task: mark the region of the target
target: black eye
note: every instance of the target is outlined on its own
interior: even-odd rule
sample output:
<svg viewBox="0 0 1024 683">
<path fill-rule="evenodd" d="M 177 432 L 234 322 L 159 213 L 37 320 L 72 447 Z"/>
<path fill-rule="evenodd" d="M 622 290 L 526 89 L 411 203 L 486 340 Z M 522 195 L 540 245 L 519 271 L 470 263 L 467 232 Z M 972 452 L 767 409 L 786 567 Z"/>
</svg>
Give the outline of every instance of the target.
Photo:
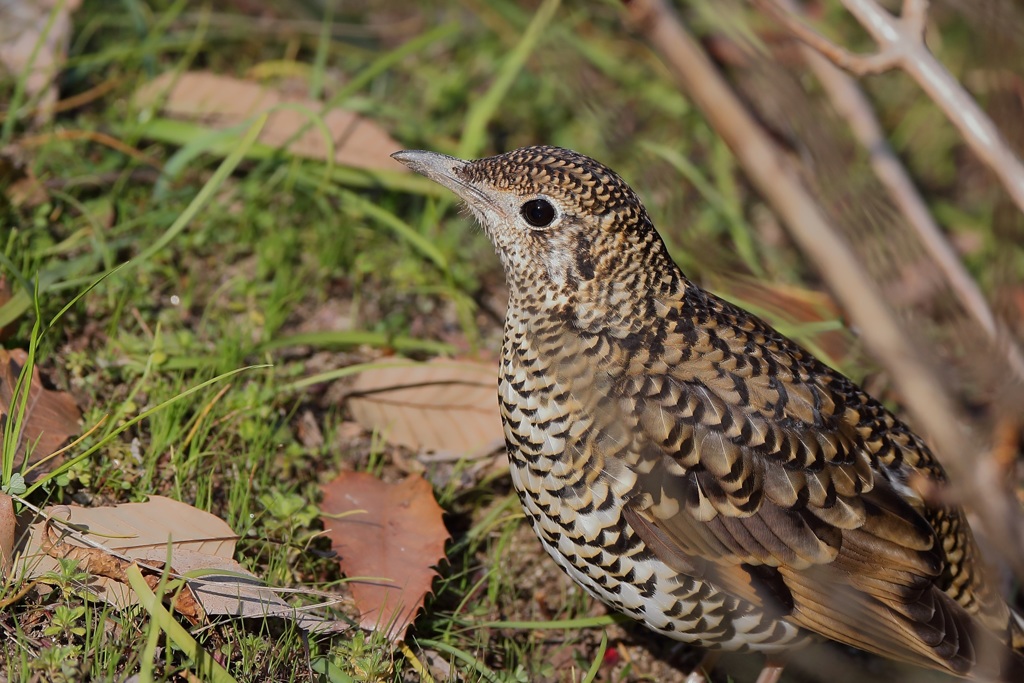
<svg viewBox="0 0 1024 683">
<path fill-rule="evenodd" d="M 556 215 L 555 209 L 551 203 L 545 199 L 533 199 L 523 204 L 521 208 L 521 213 L 525 220 L 532 226 L 539 228 L 546 227 L 552 223 Z"/>
</svg>

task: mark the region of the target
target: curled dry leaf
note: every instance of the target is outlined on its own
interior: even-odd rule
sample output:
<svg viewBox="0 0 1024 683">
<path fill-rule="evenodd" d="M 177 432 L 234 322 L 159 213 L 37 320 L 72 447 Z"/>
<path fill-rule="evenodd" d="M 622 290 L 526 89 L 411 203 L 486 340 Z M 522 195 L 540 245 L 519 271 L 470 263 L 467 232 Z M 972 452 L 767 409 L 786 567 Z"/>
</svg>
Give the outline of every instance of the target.
<svg viewBox="0 0 1024 683">
<path fill-rule="evenodd" d="M 304 630 L 320 632 L 345 630 L 351 626 L 346 622 L 333 622 L 307 612 L 298 610 L 283 600 L 278 593 L 230 557 L 212 556 L 205 553 L 186 550 L 175 550 L 173 570 L 183 574 L 198 572 L 197 577 L 188 579 L 188 583 L 207 615 L 223 615 L 253 618 L 278 617 L 290 619 Z M 161 566 L 166 554 L 166 549 L 153 549 L 138 553 L 138 561 Z"/>
<path fill-rule="evenodd" d="M 38 369 L 34 368 L 30 385 L 29 396 L 24 422 L 18 435 L 14 467 L 18 468 L 27 457 L 29 463 L 35 463 L 63 447 L 67 440 L 79 432 L 80 412 L 69 393 L 49 390 L 43 385 Z M 23 367 L 27 360 L 27 353 L 21 349 L 6 350 L 0 349 L 0 437 L 4 430 L 12 426 L 16 420 L 10 416 L 15 387 Z M 56 463 L 51 460 L 46 466 L 51 467 Z"/>
<path fill-rule="evenodd" d="M 74 525 L 80 532 L 57 537 L 51 532 L 55 526 L 44 517 L 30 524 L 28 539 L 15 571 L 30 578 L 39 578 L 59 569 L 57 558 L 65 557 L 79 560 L 78 568 L 92 575 L 84 590 L 118 608 L 137 604 L 135 592 L 128 586 L 124 572 L 133 561 L 160 568 L 168 558 L 168 543 L 171 551 L 171 571 L 182 574 L 202 570 L 200 577 L 188 579 L 188 590 L 174 607 L 190 619 L 201 620 L 204 614 L 254 617 L 279 616 L 292 619 L 305 630 L 333 628 L 333 624 L 310 614 L 299 613 L 233 559 L 237 537 L 223 520 L 189 505 L 160 496 L 153 496 L 146 502 L 103 507 L 53 506 L 45 510 L 46 514 Z M 153 588 L 159 580 L 159 574 L 150 571 L 145 579 Z"/>
<path fill-rule="evenodd" d="M 430 484 L 417 474 L 395 484 L 386 483 L 367 473 L 345 472 L 324 486 L 321 508 L 325 528 L 339 559 L 342 571 L 351 579 L 350 585 L 362 628 L 383 631 L 393 640 L 402 639 L 429 591 L 436 572 L 433 568 L 445 557 L 444 546 L 449 536 L 442 519 L 443 511 L 434 498 Z"/>
<path fill-rule="evenodd" d="M 335 108 L 324 113 L 318 122 L 311 123 L 311 116 L 320 113 L 324 105 L 317 101 L 294 97 L 268 86 L 228 76 L 204 72 L 166 72 L 136 92 L 135 101 L 138 106 L 153 106 L 161 96 L 167 95 L 161 110 L 169 117 L 201 121 L 215 128 L 222 129 L 240 124 L 262 113 L 269 113 L 268 119 L 258 138 L 259 142 L 277 148 L 282 148 L 297 156 L 324 160 L 328 150 L 320 123 L 327 129 L 333 142 L 335 162 L 358 168 L 397 170 L 389 155 L 400 148 L 399 144 L 374 122 L 352 112 Z"/>
<path fill-rule="evenodd" d="M 53 527 L 50 520 L 45 520 L 43 530 L 43 550 L 51 557 L 59 559 L 72 559 L 77 561 L 76 569 L 97 577 L 104 577 L 124 584 L 128 583 L 126 571 L 133 562 L 115 556 L 98 548 L 78 546 L 68 542 Z M 194 625 L 205 619 L 205 615 L 191 588 L 187 585 L 173 600 L 173 609 L 184 616 Z M 147 585 L 155 591 L 161 579 L 161 570 L 166 566 L 164 561 L 151 561 L 141 568 Z M 177 572 L 173 567 L 168 570 L 173 574 Z"/>
<path fill-rule="evenodd" d="M 16 518 L 13 507 L 13 499 L 8 495 L 0 492 L 0 578 L 7 577 L 9 568 L 13 557 L 13 552 L 16 529 Z"/>
<path fill-rule="evenodd" d="M 368 370 L 358 375 L 349 394 L 348 405 L 354 418 L 366 429 L 379 431 L 389 442 L 410 448 L 470 455 L 485 455 L 505 442 L 498 408 L 496 386 L 497 370 L 496 365 L 464 361 L 435 360 L 428 363 L 402 363 Z"/>
</svg>

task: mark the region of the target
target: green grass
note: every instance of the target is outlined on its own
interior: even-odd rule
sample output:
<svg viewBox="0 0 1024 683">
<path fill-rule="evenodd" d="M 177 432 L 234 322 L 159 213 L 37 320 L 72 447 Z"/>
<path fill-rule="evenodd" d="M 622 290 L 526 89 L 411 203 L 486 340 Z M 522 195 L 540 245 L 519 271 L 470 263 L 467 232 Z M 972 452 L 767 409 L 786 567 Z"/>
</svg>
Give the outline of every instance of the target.
<svg viewBox="0 0 1024 683">
<path fill-rule="evenodd" d="M 61 91 L 63 99 L 99 88 L 102 94 L 37 129 L 20 74 L 0 84 L 3 143 L 22 146 L 28 174 L 47 184 L 44 202 L 19 204 L 12 189 L 21 174 L 0 163 L 0 272 L 12 286 L 13 298 L 0 306 L 4 346 L 34 348 L 35 363 L 78 400 L 89 434 L 75 450 L 75 460 L 30 493 L 32 503 L 108 504 L 167 494 L 224 518 L 241 537 L 235 559 L 272 585 L 344 593 L 344 582 L 317 520 L 318 486 L 342 469 L 368 469 L 391 478 L 400 474 L 393 449 L 366 434 L 355 438 L 336 389 L 350 368 L 396 352 L 416 357 L 499 348 L 502 275 L 486 239 L 433 183 L 396 172 L 372 173 L 292 158 L 252 141 L 260 122 L 223 135 L 135 107 L 132 92 L 164 71 L 203 69 L 239 76 L 260 65 L 289 59 L 301 67 L 308 94 L 372 117 L 405 146 L 478 156 L 537 142 L 577 148 L 615 167 L 641 194 L 684 270 L 698 281 L 722 272 L 815 287 L 815 281 L 786 242 L 769 243 L 755 221 L 759 208 L 725 148 L 650 52 L 623 30 L 615 4 L 544 1 L 535 14 L 511 0 L 424 3 L 414 24 L 339 2 L 325 17 L 276 0 L 259 3 L 305 23 L 278 29 L 190 2 L 87 1 L 77 15 Z M 439 681 L 662 680 L 673 668 L 695 663 L 700 653 L 675 650 L 605 614 L 555 569 L 524 524 L 506 476 L 472 474 L 464 465 L 427 467 L 453 534 L 447 562 L 404 650 L 360 631 L 306 639 L 287 623 L 224 620 L 189 634 L 155 603 L 121 613 L 82 599 L 73 565 L 49 580 L 53 592 L 29 591 L 0 614 L 0 679 L 32 680 L 188 680 L 371 682 L 417 680 L 422 666 Z M 808 342 L 837 321 L 803 325 L 781 317 L 787 333 Z M 302 441 L 297 423 L 309 412 L 325 437 L 319 445 Z M 604 654 L 622 644 L 640 660 L 606 668 Z M 860 377 L 870 365 L 855 353 L 844 359 L 845 369 Z M 944 137 L 922 159 L 950 152 Z M 340 619 L 354 616 L 345 604 L 327 609 Z M 0 601 L 20 588 L 15 580 L 0 588 Z"/>
</svg>

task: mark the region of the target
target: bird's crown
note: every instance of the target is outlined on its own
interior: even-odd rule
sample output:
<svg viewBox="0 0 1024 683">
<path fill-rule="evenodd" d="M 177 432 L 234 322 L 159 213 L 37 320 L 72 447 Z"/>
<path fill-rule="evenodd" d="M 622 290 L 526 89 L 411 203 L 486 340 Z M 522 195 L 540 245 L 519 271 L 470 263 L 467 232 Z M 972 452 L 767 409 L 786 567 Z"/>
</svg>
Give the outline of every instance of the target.
<svg viewBox="0 0 1024 683">
<path fill-rule="evenodd" d="M 535 195 L 545 195 L 565 204 L 579 214 L 601 216 L 623 211 L 625 219 L 636 215 L 636 209 L 643 209 L 640 200 L 628 185 L 612 170 L 595 160 L 571 150 L 552 146 L 534 146 L 517 149 L 506 153 L 469 162 L 456 173 L 471 183 L 487 185 L 496 190 L 512 192 L 524 197 Z"/>
</svg>

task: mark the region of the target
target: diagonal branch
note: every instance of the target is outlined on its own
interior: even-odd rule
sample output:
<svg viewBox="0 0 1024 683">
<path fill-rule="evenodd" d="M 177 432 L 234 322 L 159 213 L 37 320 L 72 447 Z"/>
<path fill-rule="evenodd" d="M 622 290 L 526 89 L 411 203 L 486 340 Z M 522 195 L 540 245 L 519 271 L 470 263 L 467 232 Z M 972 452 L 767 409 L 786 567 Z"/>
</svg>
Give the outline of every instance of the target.
<svg viewBox="0 0 1024 683">
<path fill-rule="evenodd" d="M 947 116 L 981 160 L 994 172 L 1018 207 L 1024 212 L 1024 168 L 989 117 L 962 86 L 929 51 L 924 41 L 924 31 L 928 4 L 927 0 L 903 0 L 903 16 L 895 17 L 884 9 L 874 0 L 841 0 L 843 4 L 876 41 L 879 51 L 873 55 L 854 54 L 835 44 L 809 27 L 785 7 L 785 0 L 754 0 L 766 8 L 797 37 L 829 58 L 833 63 L 858 75 L 898 68 L 910 75 Z"/>
<path fill-rule="evenodd" d="M 1024 379 L 1024 357 L 1005 327 L 997 320 L 977 283 L 966 270 L 940 229 L 903 165 L 889 143 L 870 102 L 854 80 L 813 47 L 804 44 L 801 52 L 838 113 L 848 124 L 857 140 L 869 155 L 869 161 L 879 180 L 889 191 L 893 201 L 939 268 L 964 309 L 992 341 L 993 345 L 1005 358 L 1007 365 L 1018 378 Z M 916 31 L 923 31 L 927 3 L 916 0 L 905 0 L 902 19 Z M 803 12 L 795 0 L 775 0 L 793 19 Z"/>
<path fill-rule="evenodd" d="M 1005 483 L 996 463 L 969 431 L 959 416 L 944 386 L 895 319 L 872 280 L 823 215 L 814 198 L 800 182 L 797 172 L 783 161 L 785 157 L 741 103 L 694 38 L 662 0 L 625 0 L 633 24 L 660 56 L 685 91 L 732 150 L 751 182 L 788 226 L 790 234 L 819 271 L 855 326 L 861 328 L 865 345 L 888 370 L 920 429 L 926 433 L 948 470 L 954 491 L 978 514 L 995 546 L 1000 547 L 1018 575 L 1024 577 L 1024 534 L 1016 501 L 1005 494 Z"/>
<path fill-rule="evenodd" d="M 881 73 L 896 67 L 899 63 L 899 56 L 893 51 L 882 51 L 872 54 L 860 54 L 851 52 L 833 42 L 803 22 L 785 0 L 755 0 L 755 4 L 762 7 L 788 29 L 795 37 L 826 57 L 839 67 L 859 76 Z"/>
</svg>

